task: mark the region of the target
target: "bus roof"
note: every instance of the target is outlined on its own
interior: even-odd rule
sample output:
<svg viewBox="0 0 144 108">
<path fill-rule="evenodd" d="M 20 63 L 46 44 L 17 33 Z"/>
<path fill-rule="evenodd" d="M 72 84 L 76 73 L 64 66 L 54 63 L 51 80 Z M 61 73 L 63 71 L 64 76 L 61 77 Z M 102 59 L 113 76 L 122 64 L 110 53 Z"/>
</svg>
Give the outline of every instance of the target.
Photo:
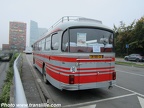
<svg viewBox="0 0 144 108">
<path fill-rule="evenodd" d="M 90 27 L 101 28 L 111 30 L 113 30 L 108 27 L 102 24 L 102 21 L 97 20 L 93 19 L 86 18 L 82 17 L 72 16 L 66 16 L 64 17 L 63 17 L 59 20 L 52 26 L 47 30 L 49 31 L 45 33 L 42 38 L 37 41 L 37 42 L 41 40 L 46 36 L 57 31 L 61 31 L 59 30 L 63 31 L 67 29 L 67 28 L 74 27 Z"/>
</svg>

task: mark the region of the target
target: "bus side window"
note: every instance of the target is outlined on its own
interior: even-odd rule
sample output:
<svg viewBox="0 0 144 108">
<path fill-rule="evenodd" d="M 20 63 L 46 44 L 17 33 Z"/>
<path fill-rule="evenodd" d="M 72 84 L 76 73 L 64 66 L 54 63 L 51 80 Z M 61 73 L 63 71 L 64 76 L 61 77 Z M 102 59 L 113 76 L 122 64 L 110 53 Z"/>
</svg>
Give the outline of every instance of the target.
<svg viewBox="0 0 144 108">
<path fill-rule="evenodd" d="M 43 39 L 41 43 L 41 50 L 44 51 L 45 49 L 45 39 Z"/>
<path fill-rule="evenodd" d="M 52 36 L 52 41 L 51 46 L 52 50 L 58 50 L 59 46 L 59 37 L 58 33 L 54 34 Z"/>
<path fill-rule="evenodd" d="M 68 38 L 69 38 L 68 34 L 68 30 L 66 30 L 63 35 L 62 38 L 62 51 L 67 52 L 68 52 Z"/>
<path fill-rule="evenodd" d="M 35 50 L 36 51 L 40 50 L 39 49 L 39 43 L 40 42 L 36 43 Z"/>
<path fill-rule="evenodd" d="M 45 50 L 48 51 L 50 50 L 50 46 L 51 38 L 49 37 L 47 38 L 46 39 L 46 45 Z"/>
<path fill-rule="evenodd" d="M 38 50 L 41 51 L 42 49 L 42 42 L 40 40 Z"/>
</svg>

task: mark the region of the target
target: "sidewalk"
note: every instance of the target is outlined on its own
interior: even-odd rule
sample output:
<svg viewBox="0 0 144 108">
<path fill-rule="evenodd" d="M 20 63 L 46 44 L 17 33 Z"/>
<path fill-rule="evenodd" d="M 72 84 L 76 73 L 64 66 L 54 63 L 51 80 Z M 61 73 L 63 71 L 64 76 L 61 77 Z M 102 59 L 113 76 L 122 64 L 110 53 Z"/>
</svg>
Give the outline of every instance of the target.
<svg viewBox="0 0 144 108">
<path fill-rule="evenodd" d="M 35 81 L 34 77 L 32 73 L 31 68 L 26 58 L 26 55 L 24 54 L 22 54 L 23 60 L 23 64 L 22 69 L 21 78 L 23 85 L 23 86 L 27 100 L 27 103 L 30 104 L 30 103 L 33 104 L 39 104 L 43 103 L 39 92 L 38 87 Z"/>
</svg>

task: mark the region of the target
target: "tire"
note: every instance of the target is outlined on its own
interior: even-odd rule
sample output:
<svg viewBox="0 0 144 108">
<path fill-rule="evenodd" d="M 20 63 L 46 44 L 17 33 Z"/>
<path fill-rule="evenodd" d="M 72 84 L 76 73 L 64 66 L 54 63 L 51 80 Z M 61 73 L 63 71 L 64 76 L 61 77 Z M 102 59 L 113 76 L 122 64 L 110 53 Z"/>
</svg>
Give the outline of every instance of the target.
<svg viewBox="0 0 144 108">
<path fill-rule="evenodd" d="M 33 57 L 33 65 L 36 70 L 37 68 L 35 64 L 35 59 Z"/>
<path fill-rule="evenodd" d="M 35 65 L 35 59 L 33 57 L 33 65 Z"/>
<path fill-rule="evenodd" d="M 126 61 L 128 61 L 128 58 L 125 58 Z"/>
<path fill-rule="evenodd" d="M 45 84 L 48 84 L 48 80 L 46 78 L 46 67 L 44 65 L 43 70 L 43 80 Z"/>
<path fill-rule="evenodd" d="M 137 57 L 136 62 L 140 62 L 140 59 L 138 58 Z"/>
</svg>

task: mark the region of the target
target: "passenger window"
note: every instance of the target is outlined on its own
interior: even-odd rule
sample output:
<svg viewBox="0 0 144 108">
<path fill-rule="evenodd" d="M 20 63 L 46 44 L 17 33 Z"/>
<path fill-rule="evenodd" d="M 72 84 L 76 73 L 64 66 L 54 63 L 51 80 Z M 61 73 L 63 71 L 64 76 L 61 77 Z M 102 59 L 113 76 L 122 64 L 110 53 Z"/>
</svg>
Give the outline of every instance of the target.
<svg viewBox="0 0 144 108">
<path fill-rule="evenodd" d="M 41 43 L 42 44 L 41 47 L 42 47 L 41 50 L 44 51 L 45 49 L 45 39 L 43 39 Z"/>
<path fill-rule="evenodd" d="M 65 31 L 63 35 L 62 42 L 62 51 L 67 52 L 68 52 L 68 37 L 69 39 L 68 35 L 68 31 Z"/>
<path fill-rule="evenodd" d="M 36 43 L 35 45 L 34 43 L 34 50 L 37 51 L 38 51 L 38 44 L 40 43 Z"/>
<path fill-rule="evenodd" d="M 42 42 L 40 40 L 39 45 L 39 51 L 42 51 Z"/>
<path fill-rule="evenodd" d="M 52 47 L 51 45 L 52 50 L 58 50 L 59 46 L 59 37 L 58 33 L 54 34 L 52 36 L 52 44 L 51 42 Z"/>
<path fill-rule="evenodd" d="M 49 37 L 47 38 L 46 39 L 46 46 L 45 50 L 48 50 L 46 51 L 50 50 L 50 46 L 51 38 Z"/>
</svg>

